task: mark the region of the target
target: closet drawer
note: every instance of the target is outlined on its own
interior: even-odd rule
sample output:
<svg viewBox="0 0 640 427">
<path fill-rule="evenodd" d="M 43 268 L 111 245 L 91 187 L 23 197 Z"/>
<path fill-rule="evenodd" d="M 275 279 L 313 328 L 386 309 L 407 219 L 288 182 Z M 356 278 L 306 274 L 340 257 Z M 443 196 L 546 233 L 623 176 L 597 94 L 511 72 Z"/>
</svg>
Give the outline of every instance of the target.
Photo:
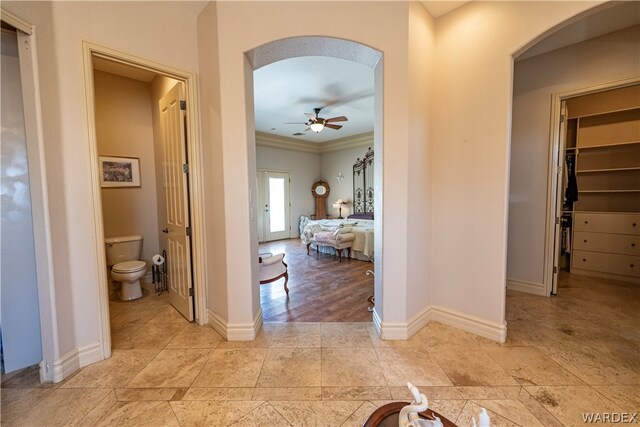
<svg viewBox="0 0 640 427">
<path fill-rule="evenodd" d="M 599 232 L 606 233 L 627 234 L 640 235 L 640 215 L 636 214 L 590 213 L 576 212 L 574 216 L 574 230 L 578 231 Z"/>
<path fill-rule="evenodd" d="M 575 250 L 572 255 L 572 268 L 603 272 L 631 276 L 640 277 L 640 257 L 632 256 Z"/>
<path fill-rule="evenodd" d="M 640 256 L 640 236 L 631 235 L 613 234 L 600 233 L 582 232 L 576 231 L 574 234 L 573 248 L 577 250 L 593 251 L 598 252 L 604 252 L 627 255 Z"/>
</svg>

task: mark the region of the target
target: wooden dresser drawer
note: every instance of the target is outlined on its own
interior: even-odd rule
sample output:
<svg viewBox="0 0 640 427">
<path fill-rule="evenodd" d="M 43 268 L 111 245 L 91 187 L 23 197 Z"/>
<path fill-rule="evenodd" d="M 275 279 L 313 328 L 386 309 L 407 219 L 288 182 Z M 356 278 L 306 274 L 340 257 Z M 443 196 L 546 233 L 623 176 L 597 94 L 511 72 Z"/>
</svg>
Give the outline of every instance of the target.
<svg viewBox="0 0 640 427">
<path fill-rule="evenodd" d="M 624 255 L 583 251 L 579 250 L 574 250 L 572 258 L 572 268 L 603 272 L 631 276 L 640 277 L 640 257 Z"/>
<path fill-rule="evenodd" d="M 600 252 L 604 252 L 627 255 L 640 256 L 640 236 L 633 235 L 598 233 L 576 231 L 574 234 L 573 249 L 580 250 Z"/>
<path fill-rule="evenodd" d="M 573 225 L 575 231 L 601 232 L 606 233 L 627 234 L 640 235 L 640 215 L 636 214 L 597 213 L 591 213 L 575 212 Z"/>
</svg>

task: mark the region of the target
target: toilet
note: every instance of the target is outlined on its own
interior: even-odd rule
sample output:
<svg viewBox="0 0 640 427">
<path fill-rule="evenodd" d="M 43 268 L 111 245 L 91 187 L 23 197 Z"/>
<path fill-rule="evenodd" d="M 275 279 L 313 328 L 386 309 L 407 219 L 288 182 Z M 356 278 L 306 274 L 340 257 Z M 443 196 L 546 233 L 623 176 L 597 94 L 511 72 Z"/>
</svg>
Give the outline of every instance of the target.
<svg viewBox="0 0 640 427">
<path fill-rule="evenodd" d="M 142 291 L 140 283 L 140 279 L 146 274 L 147 267 L 145 262 L 140 260 L 143 240 L 142 236 L 137 235 L 115 237 L 105 238 L 107 262 L 107 267 L 111 266 L 111 275 L 112 279 L 121 283 L 121 289 L 119 293 L 119 298 L 124 301 L 133 300 L 142 297 Z"/>
</svg>

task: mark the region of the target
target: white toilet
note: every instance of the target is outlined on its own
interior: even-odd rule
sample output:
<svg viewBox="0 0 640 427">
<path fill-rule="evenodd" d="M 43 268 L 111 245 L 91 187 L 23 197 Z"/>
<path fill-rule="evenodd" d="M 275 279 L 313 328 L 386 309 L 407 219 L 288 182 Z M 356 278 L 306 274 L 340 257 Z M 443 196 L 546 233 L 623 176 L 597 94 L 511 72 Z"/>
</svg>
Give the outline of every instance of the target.
<svg viewBox="0 0 640 427">
<path fill-rule="evenodd" d="M 142 292 L 140 283 L 140 279 L 145 275 L 147 267 L 145 261 L 140 261 L 143 237 L 139 235 L 131 235 L 125 236 L 105 238 L 107 265 L 112 266 L 111 271 L 111 275 L 112 279 L 121 283 L 121 289 L 119 294 L 119 298 L 124 301 L 133 300 L 142 297 Z"/>
</svg>

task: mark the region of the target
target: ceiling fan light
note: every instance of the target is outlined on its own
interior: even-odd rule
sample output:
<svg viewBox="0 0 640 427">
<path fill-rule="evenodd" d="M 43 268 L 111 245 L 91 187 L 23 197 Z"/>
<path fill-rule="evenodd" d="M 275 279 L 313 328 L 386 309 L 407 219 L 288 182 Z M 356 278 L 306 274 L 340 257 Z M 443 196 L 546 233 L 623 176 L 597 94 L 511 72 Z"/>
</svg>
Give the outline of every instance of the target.
<svg viewBox="0 0 640 427">
<path fill-rule="evenodd" d="M 317 123 L 312 123 L 310 126 L 311 130 L 317 133 L 323 130 L 324 126 L 324 124 L 323 123 L 319 123 L 315 122 Z"/>
</svg>

